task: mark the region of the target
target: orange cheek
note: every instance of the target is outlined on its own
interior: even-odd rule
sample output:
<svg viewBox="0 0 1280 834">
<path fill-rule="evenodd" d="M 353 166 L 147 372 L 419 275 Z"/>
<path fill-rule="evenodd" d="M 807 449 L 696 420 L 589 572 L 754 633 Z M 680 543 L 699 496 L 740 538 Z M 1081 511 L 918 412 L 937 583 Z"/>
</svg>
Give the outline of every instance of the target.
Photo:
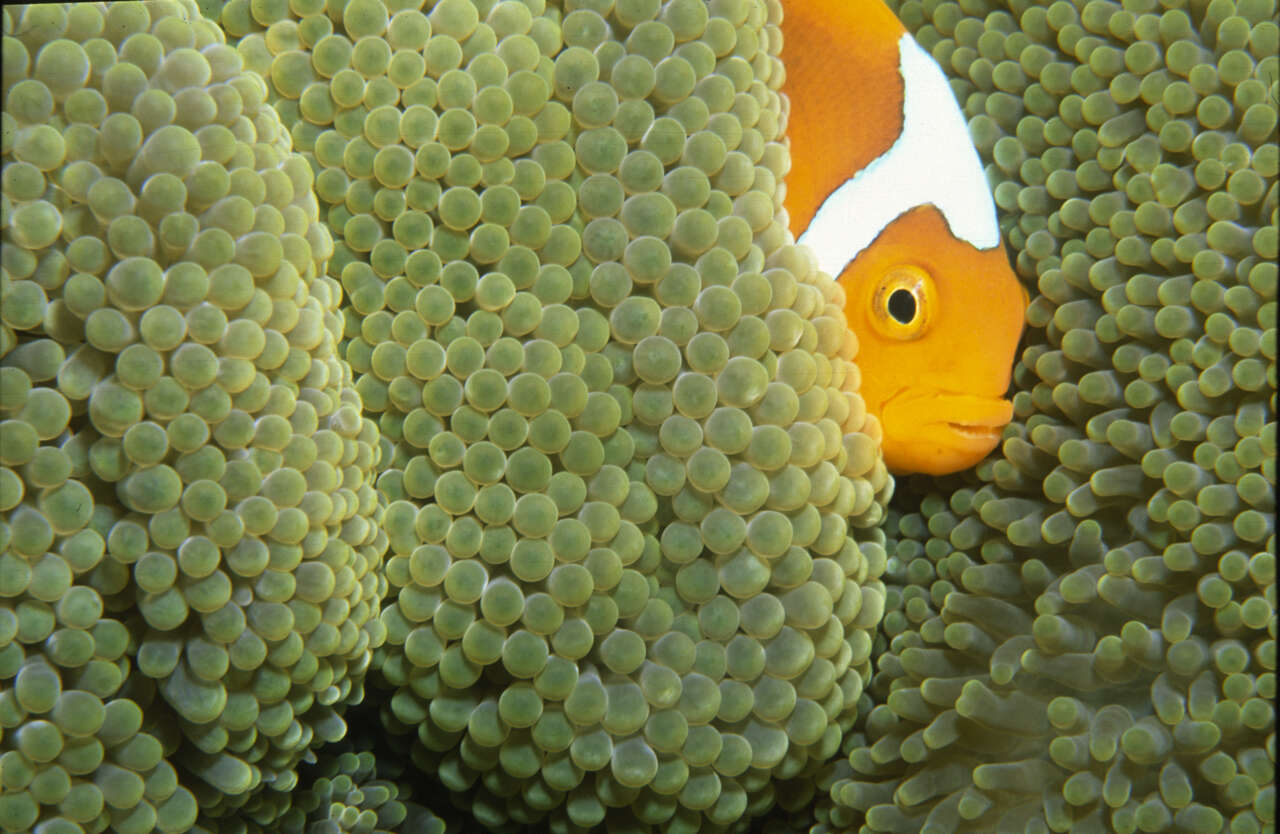
<svg viewBox="0 0 1280 834">
<path fill-rule="evenodd" d="M 894 362 L 894 346 L 884 344 L 876 333 L 862 328 L 854 327 L 855 332 L 858 336 L 860 347 L 859 353 L 855 360 L 862 371 L 862 394 L 867 403 L 868 409 L 879 414 L 885 401 L 897 390 L 901 387 L 903 376 L 899 365 Z"/>
</svg>

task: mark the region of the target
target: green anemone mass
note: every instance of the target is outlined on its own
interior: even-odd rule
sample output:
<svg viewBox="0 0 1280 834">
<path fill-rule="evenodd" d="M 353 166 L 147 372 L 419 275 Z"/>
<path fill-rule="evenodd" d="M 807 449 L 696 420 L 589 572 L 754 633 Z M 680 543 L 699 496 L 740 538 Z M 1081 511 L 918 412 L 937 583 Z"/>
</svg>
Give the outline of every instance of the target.
<svg viewBox="0 0 1280 834">
<path fill-rule="evenodd" d="M 951 77 L 989 176 L 1020 275 L 1034 289 L 1026 348 L 1014 372 L 1016 414 L 1000 451 L 968 475 L 893 490 L 860 398 L 839 288 L 792 245 L 777 210 L 788 167 L 777 0 L 627 0 L 547 4 L 541 0 L 154 0 L 4 8 L 0 333 L 0 831 L 435 832 L 446 824 L 414 800 L 440 791 L 484 830 L 618 831 L 923 832 L 1261 832 L 1274 828 L 1275 577 L 1274 571 L 1277 33 L 1274 0 L 890 3 Z M 383 738 L 353 736 L 342 716 L 364 699 Z"/>
<path fill-rule="evenodd" d="M 344 289 L 343 355 L 387 450 L 377 488 L 387 499 L 387 642 L 373 664 L 392 691 L 381 714 L 392 735 L 412 737 L 414 761 L 489 830 L 519 830 L 542 819 L 565 832 L 621 823 L 655 831 L 729 830 L 779 804 L 795 810 L 812 799 L 819 767 L 837 752 L 869 678 L 870 631 L 882 611 L 883 550 L 875 541 L 892 484 L 875 450 L 878 426 L 865 418 L 837 286 L 789 243 L 775 191 L 789 164 L 782 133 L 777 3 L 732 0 L 570 5 L 456 0 L 400 8 L 369 1 L 301 7 L 235 1 L 219 17 L 247 65 L 268 79 L 268 97 L 315 170 L 318 204 L 336 240 L 327 271 Z"/>
<path fill-rule="evenodd" d="M 412 800 L 412 789 L 407 773 L 385 773 L 393 768 L 367 751 L 358 753 L 349 750 L 351 739 L 328 747 L 322 751 L 317 762 L 306 769 L 306 779 L 293 792 L 291 808 L 269 829 L 288 834 L 358 831 L 370 834 L 444 834 L 447 830 L 446 821 Z"/>
<path fill-rule="evenodd" d="M 342 737 L 344 704 L 361 699 L 363 675 L 384 633 L 377 613 L 387 583 L 380 564 L 388 541 L 379 528 L 384 505 L 372 478 L 381 453 L 377 425 L 364 417 L 350 368 L 339 355 L 341 286 L 322 271 L 334 248 L 313 192 L 314 175 L 266 101 L 267 87 L 191 2 L 7 6 L 4 11 L 4 250 L 0 289 L 0 367 L 3 396 L 0 562 L 0 757 L 3 831 L 178 832 L 240 811 L 267 823 L 296 783 L 296 767 L 316 746 Z"/>
<path fill-rule="evenodd" d="M 1242 832 L 1274 829 L 1275 566 L 1275 414 L 1277 29 L 1271 0 L 1192 2 L 907 2 L 891 4 L 949 74 L 984 160 L 1021 277 L 1034 287 L 1026 347 L 1015 369 L 1015 415 L 1000 450 L 969 476 L 944 483 L 910 482 L 899 493 L 920 502 L 889 513 L 886 611 L 870 693 L 876 704 L 835 774 L 815 831 L 910 832 Z"/>
</svg>

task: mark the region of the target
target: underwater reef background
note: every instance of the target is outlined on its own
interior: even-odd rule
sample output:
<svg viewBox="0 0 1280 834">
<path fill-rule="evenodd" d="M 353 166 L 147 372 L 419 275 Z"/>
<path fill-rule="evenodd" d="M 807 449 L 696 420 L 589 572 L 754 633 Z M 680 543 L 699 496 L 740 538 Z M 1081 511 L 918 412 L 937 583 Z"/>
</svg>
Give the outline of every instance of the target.
<svg viewBox="0 0 1280 834">
<path fill-rule="evenodd" d="M 328 2 L 154 0 L 4 8 L 0 321 L 0 832 L 416 832 L 526 830 L 849 832 L 1264 832 L 1275 828 L 1275 348 L 1280 35 L 1274 2 L 893 2 L 889 5 L 949 74 L 989 173 L 1006 237 L 1032 299 L 1003 446 L 972 472 L 943 479 L 889 477 L 857 388 L 856 343 L 842 318 L 843 291 L 792 243 L 780 205 L 788 167 L 777 0 Z"/>
</svg>

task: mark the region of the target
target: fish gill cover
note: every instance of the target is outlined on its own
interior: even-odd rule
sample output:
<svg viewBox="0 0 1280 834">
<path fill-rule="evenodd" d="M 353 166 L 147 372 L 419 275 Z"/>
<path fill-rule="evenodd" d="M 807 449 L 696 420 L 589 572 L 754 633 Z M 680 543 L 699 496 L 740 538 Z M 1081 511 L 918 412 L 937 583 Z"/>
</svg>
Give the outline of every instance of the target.
<svg viewBox="0 0 1280 834">
<path fill-rule="evenodd" d="M 920 508 L 889 513 L 888 604 L 865 732 L 836 776 L 818 831 L 909 832 L 1253 832 L 1275 830 L 1275 458 L 1278 33 L 1272 1 L 991 3 L 895 2 L 903 21 L 949 72 L 984 159 L 1021 276 L 1038 291 L 1028 312 L 1030 333 L 1015 374 L 1015 416 L 1000 451 L 964 480 L 907 483 Z"/>
<path fill-rule="evenodd" d="M 227 3 L 213 27 L 185 3 L 40 6 L 5 10 L 4 513 L 3 785 L 0 824 L 6 831 L 119 830 L 438 830 L 440 819 L 404 809 L 401 787 L 431 772 L 473 819 L 492 829 L 546 819 L 553 830 L 737 830 L 774 805 L 801 810 L 858 713 L 884 597 L 881 522 L 892 485 L 860 397 L 841 290 L 792 244 L 781 220 L 779 183 L 787 169 L 776 2 L 635 0 L 578 7 L 443 0 L 426 9 L 357 1 Z M 350 753 L 312 751 L 344 734 L 343 705 L 360 700 L 371 658 L 383 723 L 403 748 L 391 784 Z M 81 696 L 108 700 L 109 728 L 63 727 Z M 115 750 L 136 736 L 148 755 Z"/>
</svg>

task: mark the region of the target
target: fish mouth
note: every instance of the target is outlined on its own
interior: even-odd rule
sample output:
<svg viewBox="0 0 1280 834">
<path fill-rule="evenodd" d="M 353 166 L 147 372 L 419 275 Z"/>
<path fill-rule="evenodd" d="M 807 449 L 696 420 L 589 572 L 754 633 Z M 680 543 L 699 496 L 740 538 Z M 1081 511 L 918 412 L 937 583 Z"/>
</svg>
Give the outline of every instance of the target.
<svg viewBox="0 0 1280 834">
<path fill-rule="evenodd" d="M 964 437 L 980 441 L 985 441 L 993 438 L 998 438 L 1002 432 L 1002 427 L 994 426 L 947 421 L 943 423 L 953 432 Z"/>
<path fill-rule="evenodd" d="M 1001 397 L 929 390 L 920 391 L 902 390 L 890 397 L 882 406 L 885 463 L 896 475 L 917 472 L 936 475 L 948 474 L 974 466 L 1000 444 L 1004 427 L 1012 417 L 1012 402 Z"/>
</svg>

